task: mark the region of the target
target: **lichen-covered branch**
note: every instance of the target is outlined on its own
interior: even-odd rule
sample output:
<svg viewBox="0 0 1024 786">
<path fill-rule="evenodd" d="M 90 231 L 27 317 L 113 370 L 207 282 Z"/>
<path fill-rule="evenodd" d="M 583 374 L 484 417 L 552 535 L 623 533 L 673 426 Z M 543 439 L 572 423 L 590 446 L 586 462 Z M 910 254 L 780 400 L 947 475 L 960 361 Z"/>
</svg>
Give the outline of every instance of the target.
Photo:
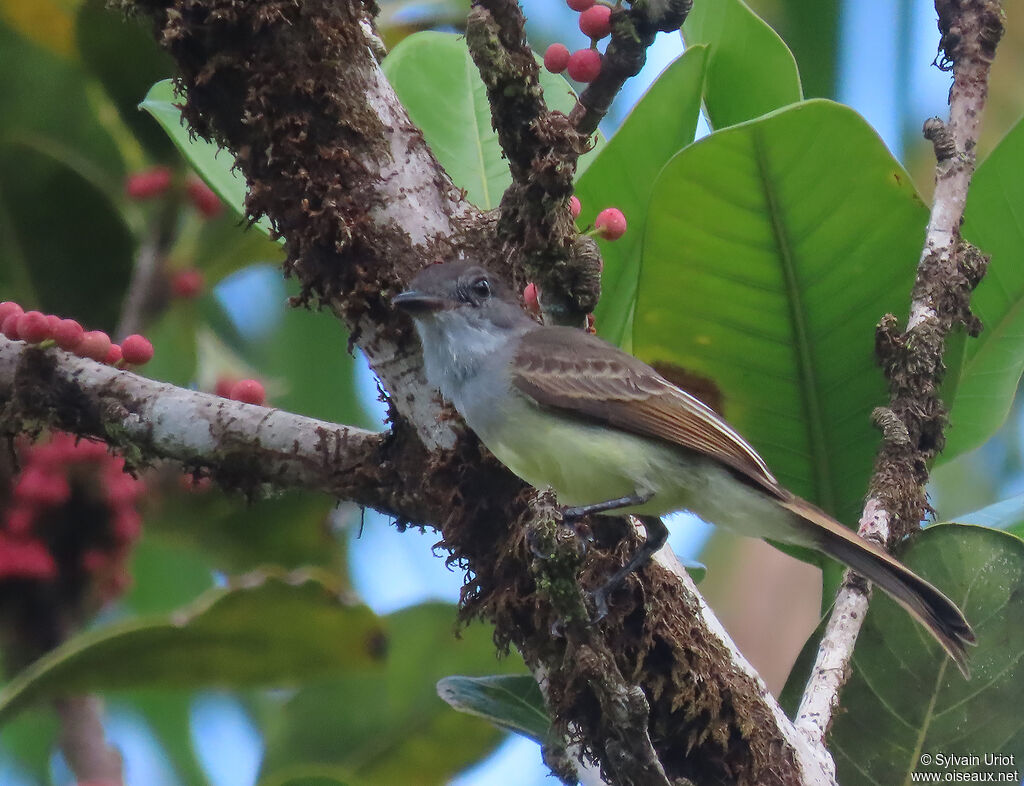
<svg viewBox="0 0 1024 786">
<path fill-rule="evenodd" d="M 136 465 L 160 459 L 175 460 L 189 470 L 202 470 L 227 487 L 255 493 L 261 486 L 312 489 L 407 518 L 430 519 L 440 511 L 410 501 L 406 473 L 423 458 L 413 439 L 404 457 L 388 435 L 331 423 L 174 386 L 66 353 L 56 348 L 40 349 L 0 337 L 0 430 L 9 435 L 46 426 L 105 441 L 118 448 Z"/>
<path fill-rule="evenodd" d="M 982 327 L 969 308 L 970 294 L 983 277 L 988 260 L 960 237 L 960 225 L 975 164 L 975 151 L 990 67 L 1002 30 L 1002 10 L 997 0 L 936 0 L 944 64 L 951 64 L 954 77 L 950 98 L 950 119 L 948 127 L 936 118 L 925 123 L 925 134 L 933 143 L 936 155 L 936 184 L 924 248 L 918 266 L 907 329 L 899 332 L 895 316 L 886 314 L 879 325 L 875 344 L 890 387 L 890 407 L 875 415 L 884 432 L 859 530 L 860 534 L 885 546 L 897 543 L 915 530 L 930 512 L 925 491 L 929 462 L 943 448 L 947 412 L 938 394 L 944 371 L 945 339 L 953 327 L 961 325 L 974 336 Z M 797 724 L 810 739 L 823 744 L 847 674 L 852 653 L 870 598 L 869 585 L 848 570 L 841 587 L 798 712 Z"/>
<path fill-rule="evenodd" d="M 499 211 L 498 236 L 519 274 L 517 284 L 532 280 L 542 289 L 547 316 L 554 322 L 580 326 L 596 305 L 600 292 L 600 263 L 593 240 L 579 236 L 569 209 L 577 160 L 588 148 L 587 134 L 580 134 L 562 113 L 549 111 L 539 82 L 537 61 L 526 42 L 523 15 L 516 0 L 477 0 L 467 20 L 466 35 L 469 49 L 487 88 L 493 123 L 514 180 L 503 196 Z"/>
</svg>

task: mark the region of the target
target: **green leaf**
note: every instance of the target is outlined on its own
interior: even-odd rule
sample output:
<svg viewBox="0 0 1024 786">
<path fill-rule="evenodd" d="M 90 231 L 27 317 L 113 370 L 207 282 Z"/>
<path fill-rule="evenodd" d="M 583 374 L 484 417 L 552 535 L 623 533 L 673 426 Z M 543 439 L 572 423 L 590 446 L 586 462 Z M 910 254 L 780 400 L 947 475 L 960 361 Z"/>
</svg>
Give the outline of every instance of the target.
<svg viewBox="0 0 1024 786">
<path fill-rule="evenodd" d="M 247 189 L 244 177 L 234 169 L 234 159 L 230 152 L 198 137 L 192 138 L 190 131 L 184 124 L 178 106 L 183 100 L 175 95 L 173 82 L 167 78 L 153 85 L 139 106 L 153 116 L 196 171 L 225 204 L 240 218 L 245 218 L 244 201 Z M 271 231 L 269 222 L 264 216 L 254 226 L 269 236 Z"/>
<path fill-rule="evenodd" d="M 383 62 L 383 70 L 415 124 L 421 129 L 432 151 L 457 186 L 466 190 L 469 201 L 484 210 L 497 207 L 504 191 L 511 183 L 511 176 L 492 125 L 491 112 L 483 82 L 468 50 L 464 37 L 449 33 L 423 31 L 407 37 L 393 49 Z M 540 69 L 540 80 L 549 108 L 568 114 L 576 102 L 575 94 L 565 78 Z M 596 153 L 596 149 L 580 158 L 576 176 L 585 170 Z"/>
<path fill-rule="evenodd" d="M 131 270 L 135 240 L 108 194 L 66 160 L 34 146 L 17 143 L 0 144 L 0 280 L 12 288 L 4 291 L 27 306 L 78 320 L 91 329 L 112 330 L 118 318 Z"/>
<path fill-rule="evenodd" d="M 14 32 L 0 19 L 0 49 L 5 55 L 0 61 L 0 93 L 3 97 L 3 110 L 0 114 L 0 141 L 16 141 L 49 151 L 51 156 L 74 162 L 76 170 L 112 197 L 119 192 L 124 172 L 124 165 L 117 145 L 100 120 L 89 98 L 88 80 L 84 74 L 70 62 L 32 44 Z"/>
<path fill-rule="evenodd" d="M 453 708 L 461 712 L 482 718 L 501 728 L 517 732 L 544 745 L 549 733 L 550 721 L 542 695 L 535 679 L 530 675 L 493 675 L 481 677 L 449 676 L 437 682 L 437 694 Z"/>
<path fill-rule="evenodd" d="M 837 60 L 842 49 L 839 44 L 840 32 L 839 28 L 840 0 L 778 0 L 778 2 L 756 2 L 755 7 L 762 12 L 790 48 L 798 64 L 804 95 L 811 97 L 835 97 L 838 71 Z M 903 15 L 907 13 L 907 0 L 900 0 L 897 8 L 889 7 L 889 19 L 898 18 L 901 25 L 913 23 L 913 19 L 905 19 Z M 913 48 L 900 45 L 897 57 L 904 57 L 904 51 L 913 56 Z M 893 40 L 906 41 L 906 37 L 899 37 L 902 28 L 898 27 L 893 31 L 898 37 Z"/>
<path fill-rule="evenodd" d="M 622 346 L 629 346 L 631 321 L 640 269 L 640 254 L 652 182 L 671 157 L 693 140 L 699 115 L 708 48 L 699 46 L 688 50 L 664 71 L 641 99 L 586 172 L 577 180 L 576 193 L 581 202 L 580 226 L 591 225 L 598 212 L 609 206 L 619 207 L 627 218 L 630 230 L 616 242 L 600 242 L 603 261 L 602 296 L 595 314 L 597 327 L 602 337 Z"/>
<path fill-rule="evenodd" d="M 884 380 L 874 358 L 874 327 L 884 312 L 905 313 L 928 214 L 905 172 L 867 123 L 853 109 L 824 100 L 799 103 L 760 119 L 714 133 L 683 150 L 664 169 L 653 187 L 633 331 L 635 353 L 645 360 L 707 378 L 722 392 L 726 417 L 758 448 L 783 484 L 847 522 L 857 520 L 879 436 L 870 421 L 871 409 L 887 401 Z"/>
<path fill-rule="evenodd" d="M 188 544 L 209 559 L 218 569 L 233 573 L 254 569 L 263 564 L 273 564 L 291 568 L 313 564 L 339 576 L 345 568 L 343 545 L 331 533 L 326 518 L 336 503 L 325 495 L 293 490 L 251 503 L 211 489 L 180 494 L 146 523 L 166 539 Z"/>
<path fill-rule="evenodd" d="M 154 357 L 141 371 L 147 377 L 181 386 L 187 386 L 195 380 L 197 364 L 196 330 L 198 322 L 197 303 L 187 300 L 175 300 L 159 317 L 156 322 L 145 330 L 154 348 Z"/>
<path fill-rule="evenodd" d="M 491 628 L 476 624 L 461 631 L 457 639 L 453 634 L 455 606 L 431 602 L 388 615 L 387 622 L 391 636 L 384 673 L 344 678 L 301 690 L 279 710 L 270 710 L 267 728 L 267 750 L 260 785 L 281 783 L 280 776 L 298 766 L 330 768 L 329 773 L 348 772 L 353 784 L 443 783 L 494 748 L 503 738 L 497 729 L 474 718 L 453 711 L 436 696 L 435 681 L 454 672 L 481 675 L 500 670 L 506 673 L 523 671 L 522 661 L 517 656 L 497 663 Z"/>
<path fill-rule="evenodd" d="M 1024 183 L 1013 175 L 1024 168 L 1024 124 L 1023 120 L 1013 128 L 977 170 L 970 187 L 962 232 L 966 238 L 992 257 L 988 272 L 972 296 L 971 308 L 985 326 L 981 335 L 964 343 L 962 357 L 947 360 L 951 369 L 959 368 L 959 375 L 943 389 L 950 415 L 946 446 L 939 459 L 944 461 L 979 446 L 994 434 L 1007 417 L 1024 367 L 1024 267 L 1022 257 L 1024 226 L 1019 219 L 1024 213 Z"/>
<path fill-rule="evenodd" d="M 108 8 L 104 0 L 87 0 L 78 10 L 75 26 L 76 41 L 83 62 L 99 80 L 116 107 L 121 119 L 140 143 L 153 155 L 162 160 L 169 160 L 174 154 L 174 146 L 153 120 L 138 110 L 138 102 L 153 83 L 174 73 L 173 59 L 159 48 L 152 34 L 138 18 L 126 18 L 123 12 Z"/>
<path fill-rule="evenodd" d="M 682 34 L 687 46 L 702 44 L 709 46 L 710 55 L 704 101 L 709 123 L 714 129 L 720 129 L 752 119 L 802 99 L 800 77 L 794 57 L 782 39 L 741 0 L 716 0 L 712 2 L 695 3 L 682 28 Z"/>
<path fill-rule="evenodd" d="M 31 783 L 45 784 L 50 782 L 50 763 L 57 746 L 60 729 L 55 713 L 49 708 L 40 708 L 27 711 L 5 724 L 0 732 L 0 763 L 13 762 L 25 774 L 35 779 Z"/>
<path fill-rule="evenodd" d="M 257 342 L 251 355 L 253 363 L 269 379 L 276 383 L 272 398 L 274 405 L 290 411 L 334 422 L 379 429 L 381 424 L 372 422 L 361 403 L 355 376 L 355 361 L 348 349 L 348 334 L 340 320 L 331 311 L 287 307 L 287 296 L 297 294 L 299 289 L 294 282 L 285 282 L 282 288 L 281 322 L 265 340 Z"/>
<path fill-rule="evenodd" d="M 300 765 L 285 772 L 276 773 L 272 776 L 260 781 L 260 786 L 353 786 L 348 773 L 344 771 L 333 774 L 325 771 L 331 768 L 309 767 Z"/>
<path fill-rule="evenodd" d="M 201 225 L 191 260 L 195 267 L 203 271 L 208 285 L 212 286 L 237 271 L 254 264 L 278 264 L 284 260 L 284 251 L 282 245 L 269 239 L 265 233 L 251 228 L 245 228 L 233 212 L 226 211 L 214 219 L 200 219 Z"/>
<path fill-rule="evenodd" d="M 206 555 L 180 544 L 167 542 L 154 534 L 148 515 L 142 538 L 133 548 L 130 574 L 134 581 L 128 593 L 121 601 L 121 605 L 135 615 L 167 614 L 190 603 L 214 586 L 213 570 Z"/>
<path fill-rule="evenodd" d="M 845 786 L 910 783 L 910 772 L 944 771 L 940 768 L 921 766 L 922 755 L 1008 754 L 1017 757 L 1024 755 L 1024 730 L 1021 709 L 1024 704 L 1024 626 L 1024 542 L 1004 532 L 968 525 L 933 525 L 914 537 L 900 557 L 907 566 L 926 577 L 961 606 L 977 634 L 978 646 L 970 651 L 971 679 L 966 681 L 934 640 L 897 605 L 879 592 L 875 595 L 854 651 L 851 678 L 842 692 L 842 711 L 835 716 L 829 746 L 835 756 L 839 781 Z M 795 668 L 790 683 L 805 678 L 813 658 L 813 651 L 799 672 Z M 990 771 L 995 768 L 966 766 L 963 772 Z M 805 649 L 817 648 L 814 638 Z"/>
<path fill-rule="evenodd" d="M 212 590 L 191 606 L 170 615 L 125 621 L 77 634 L 18 674 L 0 693 L 0 724 L 33 702 L 62 694 L 148 687 L 197 689 L 206 686 L 283 685 L 378 665 L 384 634 L 376 616 L 367 608 L 343 603 L 336 588 L 309 574 L 270 575 L 253 573 L 239 579 L 229 588 Z"/>
</svg>

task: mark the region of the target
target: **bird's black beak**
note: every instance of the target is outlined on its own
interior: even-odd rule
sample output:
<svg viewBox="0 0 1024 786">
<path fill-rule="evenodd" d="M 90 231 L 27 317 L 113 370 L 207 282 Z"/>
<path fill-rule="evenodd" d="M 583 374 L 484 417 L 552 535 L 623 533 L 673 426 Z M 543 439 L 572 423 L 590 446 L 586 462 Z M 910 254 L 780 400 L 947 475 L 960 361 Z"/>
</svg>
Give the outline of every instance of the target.
<svg viewBox="0 0 1024 786">
<path fill-rule="evenodd" d="M 448 302 L 442 298 L 413 290 L 409 290 L 399 294 L 392 299 L 392 304 L 404 311 L 411 314 L 433 313 L 445 309 Z"/>
</svg>

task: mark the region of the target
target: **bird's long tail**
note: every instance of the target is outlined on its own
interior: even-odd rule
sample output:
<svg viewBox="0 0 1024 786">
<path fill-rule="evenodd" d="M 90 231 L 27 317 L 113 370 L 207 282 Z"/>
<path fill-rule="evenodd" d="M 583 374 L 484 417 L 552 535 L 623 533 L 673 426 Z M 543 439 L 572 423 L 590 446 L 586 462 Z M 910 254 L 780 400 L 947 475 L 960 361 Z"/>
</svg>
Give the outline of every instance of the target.
<svg viewBox="0 0 1024 786">
<path fill-rule="evenodd" d="M 860 537 L 811 504 L 799 499 L 779 502 L 785 508 L 814 525 L 809 528 L 816 548 L 854 570 L 882 589 L 924 626 L 936 639 L 957 665 L 965 677 L 969 677 L 966 646 L 976 644 L 975 634 L 960 609 L 938 589 L 914 573 L 878 546 Z"/>
</svg>

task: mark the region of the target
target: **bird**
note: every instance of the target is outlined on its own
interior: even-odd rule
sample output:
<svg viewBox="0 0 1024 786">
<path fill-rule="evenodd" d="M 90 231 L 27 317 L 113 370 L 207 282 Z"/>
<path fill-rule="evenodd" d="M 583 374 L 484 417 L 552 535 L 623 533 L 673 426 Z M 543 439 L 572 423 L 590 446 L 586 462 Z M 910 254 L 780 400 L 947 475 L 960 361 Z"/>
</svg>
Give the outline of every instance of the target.
<svg viewBox="0 0 1024 786">
<path fill-rule="evenodd" d="M 593 595 L 599 618 L 604 614 L 610 593 L 664 545 L 669 532 L 660 517 L 682 509 L 733 532 L 814 549 L 849 567 L 886 592 L 926 628 L 965 675 L 969 676 L 967 646 L 977 643 L 972 627 L 954 602 L 883 549 L 853 532 L 822 510 L 784 488 L 755 449 L 713 409 L 661 376 L 654 368 L 600 338 L 573 327 L 540 325 L 521 308 L 514 292 L 485 268 L 472 263 L 450 262 L 425 267 L 392 302 L 412 318 L 422 346 L 424 371 L 428 383 L 450 402 L 491 453 L 513 473 L 536 488 L 554 490 L 566 520 L 589 515 L 636 515 L 647 530 L 646 542 Z"/>
</svg>

